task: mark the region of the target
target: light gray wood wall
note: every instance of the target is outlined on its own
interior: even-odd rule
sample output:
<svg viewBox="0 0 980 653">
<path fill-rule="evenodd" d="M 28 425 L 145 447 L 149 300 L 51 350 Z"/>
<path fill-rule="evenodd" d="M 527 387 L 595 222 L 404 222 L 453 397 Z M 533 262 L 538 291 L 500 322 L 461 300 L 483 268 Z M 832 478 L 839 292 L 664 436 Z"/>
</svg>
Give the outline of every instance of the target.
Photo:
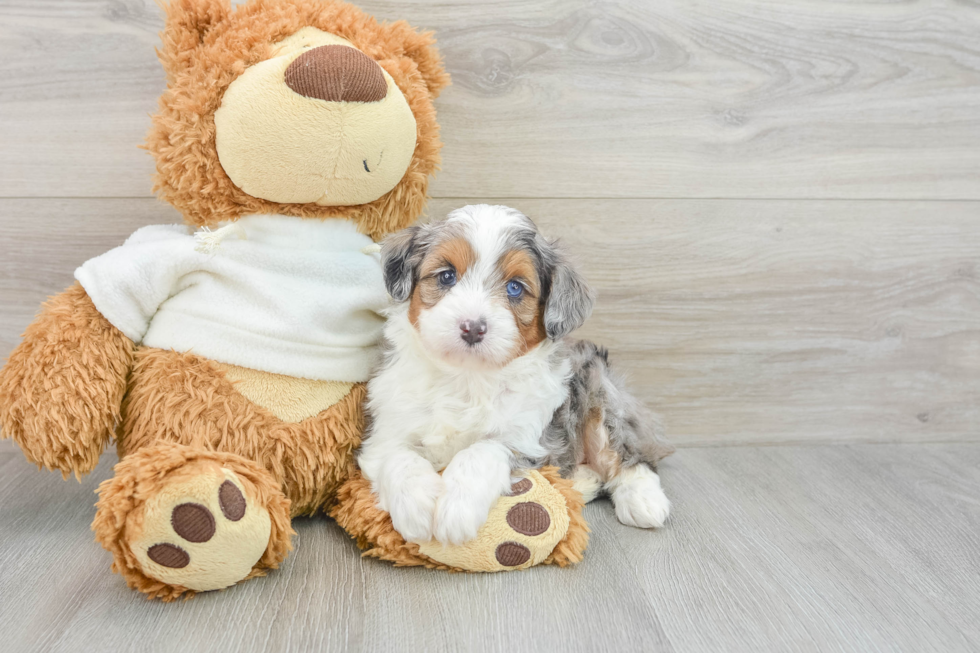
<svg viewBox="0 0 980 653">
<path fill-rule="evenodd" d="M 455 84 L 437 101 L 445 143 L 443 171 L 433 185 L 432 217 L 465 203 L 496 200 L 519 207 L 566 244 L 601 294 L 598 310 L 581 334 L 606 343 L 640 395 L 665 413 L 672 438 L 682 445 L 807 442 L 980 440 L 980 6 L 970 2 L 829 2 L 722 0 L 712 3 L 545 0 L 494 2 L 362 2 L 374 14 L 436 30 Z M 153 0 L 3 0 L 0 4 L 0 357 L 9 352 L 42 299 L 68 285 L 75 265 L 117 244 L 140 225 L 180 220 L 173 210 L 150 197 L 151 157 L 137 149 L 165 82 L 154 54 L 161 17 Z"/>
</svg>

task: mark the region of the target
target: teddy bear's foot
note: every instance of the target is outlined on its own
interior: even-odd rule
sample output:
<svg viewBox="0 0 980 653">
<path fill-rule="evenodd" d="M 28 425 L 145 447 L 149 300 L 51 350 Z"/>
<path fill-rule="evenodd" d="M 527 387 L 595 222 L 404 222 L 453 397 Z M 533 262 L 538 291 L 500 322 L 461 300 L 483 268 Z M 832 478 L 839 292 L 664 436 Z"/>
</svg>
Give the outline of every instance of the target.
<svg viewBox="0 0 980 653">
<path fill-rule="evenodd" d="M 271 519 L 268 511 L 253 497 L 248 497 L 239 477 L 228 468 L 193 463 L 184 475 L 161 488 L 143 504 L 142 529 L 128 535 L 130 548 L 146 575 L 171 585 L 181 585 L 196 592 L 226 588 L 247 577 L 266 550 L 271 533 Z"/>
<path fill-rule="evenodd" d="M 563 566 L 580 561 L 588 540 L 588 528 L 581 514 L 583 504 L 581 494 L 573 488 L 571 480 L 562 479 L 554 467 L 522 472 L 508 496 L 502 496 L 491 510 L 488 520 L 480 529 L 476 539 L 459 546 L 445 546 L 435 541 L 423 544 L 408 543 L 394 530 L 389 515 L 378 508 L 368 480 L 359 476 L 348 481 L 339 491 L 337 504 L 331 514 L 358 542 L 367 555 L 391 561 L 399 565 L 419 565 L 454 570 L 490 572 L 523 569 L 539 564 L 556 564 Z"/>
<path fill-rule="evenodd" d="M 479 530 L 476 538 L 461 545 L 443 545 L 435 540 L 419 545 L 420 553 L 438 562 L 470 571 L 499 571 L 524 569 L 544 562 L 569 531 L 569 514 L 563 495 L 536 470 L 522 472 L 508 495 L 501 496 L 491 510 L 487 520 Z"/>
<path fill-rule="evenodd" d="M 137 451 L 117 464 L 115 477 L 101 484 L 97 515 L 93 525 L 98 540 L 114 555 L 113 569 L 125 577 L 129 585 L 152 596 L 169 600 L 186 593 L 222 589 L 276 567 L 288 553 L 290 535 L 289 504 L 269 473 L 240 456 L 172 444 L 159 444 Z"/>
</svg>

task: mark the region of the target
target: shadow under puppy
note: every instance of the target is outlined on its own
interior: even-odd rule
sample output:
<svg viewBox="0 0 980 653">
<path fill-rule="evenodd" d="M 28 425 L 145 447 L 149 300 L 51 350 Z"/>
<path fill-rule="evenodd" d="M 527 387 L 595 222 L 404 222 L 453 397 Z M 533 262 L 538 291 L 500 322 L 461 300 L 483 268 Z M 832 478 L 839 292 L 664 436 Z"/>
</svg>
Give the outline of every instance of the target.
<svg viewBox="0 0 980 653">
<path fill-rule="evenodd" d="M 660 436 L 659 420 L 624 390 L 621 380 L 609 371 L 606 351 L 592 343 L 565 338 L 590 316 L 595 298 L 580 275 L 522 212 L 503 206 L 475 205 L 452 211 L 444 221 L 413 227 L 386 238 L 381 252 L 386 286 L 395 303 L 384 330 L 384 360 L 368 387 L 369 428 L 359 455 L 359 465 L 397 531 L 408 541 L 459 544 L 474 539 L 496 500 L 511 489 L 511 470 L 553 464 L 572 479 L 587 501 L 608 491 L 621 523 L 645 528 L 662 526 L 670 509 L 654 465 L 673 450 Z"/>
</svg>

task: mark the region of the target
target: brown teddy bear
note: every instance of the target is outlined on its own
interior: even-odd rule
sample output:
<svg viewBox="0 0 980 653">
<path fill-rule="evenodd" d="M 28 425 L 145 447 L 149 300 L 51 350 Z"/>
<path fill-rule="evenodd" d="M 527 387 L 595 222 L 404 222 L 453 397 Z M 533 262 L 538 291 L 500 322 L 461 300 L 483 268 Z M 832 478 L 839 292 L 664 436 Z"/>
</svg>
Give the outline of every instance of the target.
<svg viewBox="0 0 980 653">
<path fill-rule="evenodd" d="M 349 4 L 316 0 L 255 0 L 233 9 L 228 0 L 174 0 L 168 7 L 160 55 L 169 83 L 145 145 L 157 161 L 157 193 L 184 214 L 186 225 L 144 227 L 121 246 L 78 267 L 75 285 L 47 302 L 0 374 L 0 426 L 33 463 L 78 476 L 90 472 L 113 437 L 120 459 L 113 478 L 101 484 L 93 530 L 130 586 L 163 600 L 228 586 L 276 567 L 290 550 L 291 516 L 329 510 L 370 555 L 403 564 L 470 570 L 522 568 L 545 561 L 563 564 L 579 560 L 587 539 L 579 495 L 551 469 L 530 473 L 496 506 L 478 540 L 462 547 L 406 544 L 394 530 L 356 469 L 353 453 L 360 441 L 365 383 L 374 360 L 387 299 L 374 241 L 413 223 L 424 210 L 428 179 L 438 166 L 440 145 L 433 100 L 449 81 L 431 37 L 400 22 L 382 25 Z M 532 500 L 547 508 L 547 523 L 523 529 L 508 517 L 516 503 Z"/>
</svg>

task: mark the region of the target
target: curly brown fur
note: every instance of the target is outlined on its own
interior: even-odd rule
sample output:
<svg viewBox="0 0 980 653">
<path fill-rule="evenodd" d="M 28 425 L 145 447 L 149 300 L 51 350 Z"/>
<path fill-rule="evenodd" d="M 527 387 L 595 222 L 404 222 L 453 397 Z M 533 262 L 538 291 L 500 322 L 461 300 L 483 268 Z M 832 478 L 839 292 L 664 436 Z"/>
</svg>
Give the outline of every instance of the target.
<svg viewBox="0 0 980 653">
<path fill-rule="evenodd" d="M 191 354 L 141 347 L 136 353 L 130 391 L 123 402 L 121 431 L 126 435 L 116 443 L 120 459 L 161 441 L 177 443 L 203 449 L 233 453 L 256 462 L 270 473 L 292 503 L 292 515 L 311 514 L 331 503 L 337 489 L 354 471 L 354 449 L 359 445 L 363 424 L 361 405 L 365 392 L 364 384 L 357 384 L 345 398 L 328 409 L 299 423 L 286 423 L 242 396 L 210 360 Z"/>
<path fill-rule="evenodd" d="M 123 403 L 117 448 L 121 462 L 115 467 L 115 477 L 101 484 L 97 515 L 93 525 L 97 540 L 114 556 L 113 570 L 122 575 L 130 587 L 164 601 L 195 595 L 189 588 L 167 584 L 145 575 L 128 545 L 127 530 L 140 529 L 142 503 L 165 485 L 201 473 L 200 461 L 217 463 L 236 472 L 249 494 L 270 512 L 273 528 L 268 549 L 246 579 L 263 574 L 265 569 L 276 568 L 290 550 L 291 516 L 314 513 L 332 503 L 336 489 L 354 470 L 353 452 L 360 442 L 363 418 L 360 406 L 366 389 L 359 383 L 340 403 L 300 423 L 285 423 L 241 395 L 214 363 L 198 356 L 142 347 L 135 352 L 130 389 Z"/>
<path fill-rule="evenodd" d="M 580 492 L 573 487 L 573 482 L 562 477 L 558 468 L 551 466 L 545 466 L 538 470 L 563 496 L 567 506 L 570 521 L 567 534 L 556 546 L 554 550 L 542 564 L 554 564 L 563 567 L 580 562 L 587 547 L 590 530 L 582 512 L 585 503 Z"/>
<path fill-rule="evenodd" d="M 73 472 L 78 478 L 96 467 L 100 455 L 109 442 L 120 416 L 120 409 L 134 352 L 134 344 L 100 314 L 82 287 L 78 283 L 48 300 L 35 321 L 29 326 L 0 373 L 0 422 L 3 437 L 13 439 L 32 463 L 61 472 L 66 477 Z"/>
<path fill-rule="evenodd" d="M 142 592 L 148 597 L 171 601 L 181 596 L 192 597 L 194 592 L 183 586 L 167 584 L 146 576 L 129 545 L 129 536 L 142 530 L 142 507 L 145 500 L 167 485 L 201 474 L 207 467 L 227 468 L 234 472 L 249 497 L 268 510 L 271 520 L 271 533 L 267 549 L 246 579 L 264 574 L 266 569 L 276 569 L 291 549 L 290 502 L 284 497 L 279 483 L 256 463 L 231 453 L 211 451 L 169 443 L 158 443 L 129 455 L 115 466 L 115 477 L 100 483 L 96 515 L 92 527 L 97 541 L 113 555 L 113 571 L 123 576 L 129 587 Z"/>
<path fill-rule="evenodd" d="M 167 72 L 168 88 L 163 95 L 145 146 L 155 157 L 157 166 L 155 191 L 182 212 L 189 223 L 204 226 L 254 213 L 272 213 L 311 218 L 344 217 L 356 221 L 361 231 L 376 239 L 412 224 L 423 211 L 429 178 L 438 168 L 441 144 L 432 99 L 449 83 L 431 33 L 418 33 L 403 21 L 383 25 L 350 4 L 318 0 L 254 0 L 233 10 L 227 0 L 176 0 L 167 7 L 167 27 L 161 34 L 164 44 L 159 56 Z M 215 143 L 214 113 L 220 106 L 224 91 L 249 66 L 269 58 L 272 45 L 308 25 L 341 36 L 379 63 L 394 79 L 416 117 L 418 142 L 409 169 L 398 185 L 382 197 L 365 205 L 328 207 L 314 204 L 282 204 L 252 197 L 235 186 L 220 166 Z"/>
</svg>

